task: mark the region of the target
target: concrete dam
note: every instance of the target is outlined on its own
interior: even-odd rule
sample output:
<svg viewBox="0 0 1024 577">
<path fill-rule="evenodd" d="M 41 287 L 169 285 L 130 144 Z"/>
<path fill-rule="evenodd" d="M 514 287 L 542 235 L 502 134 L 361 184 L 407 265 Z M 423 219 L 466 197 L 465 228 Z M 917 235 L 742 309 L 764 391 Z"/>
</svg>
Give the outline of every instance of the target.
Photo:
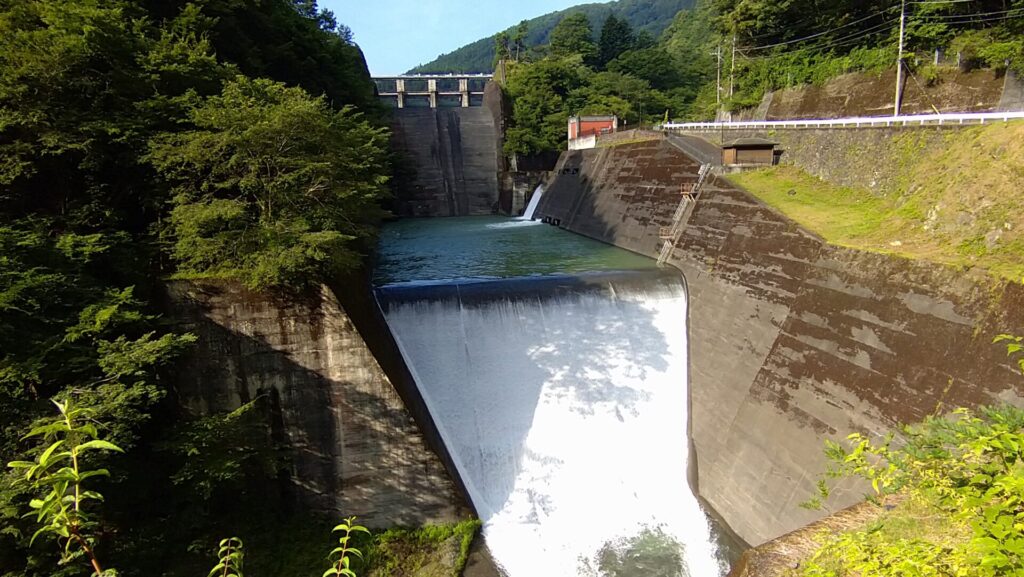
<svg viewBox="0 0 1024 577">
<path fill-rule="evenodd" d="M 841 439 L 854 431 L 881 436 L 903 423 L 915 423 L 936 412 L 1004 403 L 1024 404 L 1019 374 L 992 337 L 1024 326 L 1024 285 L 981 275 L 971 276 L 947 266 L 829 245 L 743 191 L 719 179 L 706 186 L 667 262 L 684 274 L 688 284 L 692 431 L 699 468 L 699 492 L 744 540 L 755 546 L 806 525 L 823 515 L 797 507 L 814 492 L 815 481 L 828 464 L 821 450 L 824 438 Z M 656 140 L 564 154 L 537 210 L 537 215 L 583 235 L 654 257 L 660 253 L 659 229 L 671 226 L 681 183 L 694 179 L 699 164 L 668 140 Z M 832 506 L 840 507 L 861 501 L 869 488 L 845 484 L 833 493 Z"/>
<path fill-rule="evenodd" d="M 406 161 L 401 169 L 403 186 L 398 195 L 395 212 L 403 216 L 459 216 L 496 214 L 499 210 L 499 168 L 501 164 L 501 93 L 497 86 L 489 82 L 489 77 L 445 77 L 439 78 L 398 77 L 375 79 L 380 97 L 392 106 L 392 122 L 393 146 Z"/>
<path fill-rule="evenodd" d="M 379 258 L 377 295 L 390 328 L 448 448 L 484 528 L 484 539 L 497 565 L 510 577 L 537 575 L 602 575 L 618 566 L 627 575 L 725 575 L 729 562 L 694 494 L 689 490 L 687 298 L 679 273 L 655 268 L 650 260 L 533 222 L 494 218 L 399 222 L 385 227 Z"/>
<path fill-rule="evenodd" d="M 198 414 L 230 410 L 259 396 L 270 398 L 269 430 L 290 452 L 280 483 L 296 500 L 316 510 L 357 516 L 373 527 L 457 521 L 474 512 L 485 522 L 484 538 L 494 562 L 513 576 L 535 575 L 534 554 L 556 575 L 650 575 L 652 567 L 688 577 L 725 574 L 738 546 L 763 544 L 823 516 L 800 508 L 826 464 L 822 440 L 858 432 L 877 434 L 955 407 L 1024 402 L 1017 371 L 991 336 L 1024 327 L 1024 287 L 939 265 L 831 246 L 722 179 L 710 181 L 660 270 L 652 265 L 679 203 L 681 186 L 696 180 L 700 163 L 666 138 L 561 154 L 558 166 L 530 202 L 536 217 L 559 225 L 495 216 L 401 220 L 386 227 L 370 279 L 343 279 L 302 300 L 285 301 L 225 283 L 174 282 L 168 289 L 168 312 L 201 340 L 178 377 L 183 406 Z M 416 164 L 416 184 L 398 198 L 401 216 L 493 215 L 500 197 L 500 119 L 486 103 L 497 96 L 490 87 L 478 95 L 438 95 L 438 107 L 410 105 L 395 114 L 395 140 Z M 861 501 L 866 488 L 844 484 L 834 495 L 837 507 Z"/>
</svg>

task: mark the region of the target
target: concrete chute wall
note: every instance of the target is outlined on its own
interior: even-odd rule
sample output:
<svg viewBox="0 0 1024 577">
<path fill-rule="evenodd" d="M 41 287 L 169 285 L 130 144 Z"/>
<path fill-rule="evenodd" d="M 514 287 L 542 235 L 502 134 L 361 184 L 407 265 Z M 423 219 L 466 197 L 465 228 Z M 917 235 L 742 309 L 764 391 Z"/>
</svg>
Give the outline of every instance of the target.
<svg viewBox="0 0 1024 577">
<path fill-rule="evenodd" d="M 326 288 L 308 298 L 284 300 L 246 290 L 239 283 L 175 281 L 168 284 L 168 307 L 181 328 L 200 337 L 179 369 L 176 386 L 181 404 L 196 415 L 230 411 L 260 395 L 268 395 L 278 442 L 287 447 L 290 462 L 286 472 L 288 492 L 305 508 L 344 515 L 358 515 L 366 525 L 381 527 L 460 521 L 471 513 L 467 503 L 396 390 L 333 292 Z"/>
<path fill-rule="evenodd" d="M 697 450 L 700 493 L 746 542 L 756 545 L 800 527 L 821 515 L 797 507 L 814 491 L 814 482 L 827 464 L 821 450 L 823 438 L 840 438 L 854 431 L 880 433 L 954 407 L 1024 401 L 1020 374 L 991 340 L 998 332 L 1024 331 L 1024 286 L 980 275 L 972 276 L 945 266 L 830 246 L 744 192 L 718 181 L 706 188 L 670 260 L 687 277 L 690 299 L 691 391 L 693 437 Z M 679 184 L 694 179 L 698 164 L 666 141 L 656 141 L 564 154 L 536 214 L 559 220 L 565 228 L 648 255 L 658 254 L 658 228 L 668 226 L 679 200 Z M 835 506 L 855 503 L 863 494 L 861 487 L 846 487 L 835 495 Z"/>
</svg>

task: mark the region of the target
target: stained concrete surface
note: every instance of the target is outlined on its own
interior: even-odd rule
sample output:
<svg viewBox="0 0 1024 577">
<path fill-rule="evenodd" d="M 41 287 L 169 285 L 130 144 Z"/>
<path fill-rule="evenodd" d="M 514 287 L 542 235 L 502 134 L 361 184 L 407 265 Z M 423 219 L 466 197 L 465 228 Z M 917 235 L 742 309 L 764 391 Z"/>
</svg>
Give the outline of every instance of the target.
<svg viewBox="0 0 1024 577">
<path fill-rule="evenodd" d="M 371 527 L 453 522 L 470 516 L 469 506 L 437 456 L 428 446 L 405 405 L 333 293 L 327 289 L 303 299 L 279 300 L 269 295 L 250 292 L 234 282 L 198 283 L 177 280 L 168 286 L 169 309 L 181 328 L 199 335 L 199 340 L 180 368 L 176 389 L 183 406 L 198 415 L 232 410 L 262 394 L 271 398 L 276 422 L 291 457 L 286 474 L 295 500 L 307 508 L 343 515 L 355 515 Z"/>
<path fill-rule="evenodd" d="M 1019 74 L 1012 70 L 1008 70 L 1004 79 L 1004 86 L 1002 95 L 997 110 L 1000 111 L 1019 111 L 1024 110 L 1024 78 Z"/>
<path fill-rule="evenodd" d="M 690 293 L 691 399 L 701 494 L 747 543 L 756 545 L 814 521 L 821 515 L 797 507 L 814 492 L 814 483 L 827 464 L 821 449 L 824 438 L 841 438 L 854 431 L 879 434 L 937 412 L 1000 402 L 1024 403 L 1024 381 L 991 337 L 1002 332 L 1024 332 L 1024 286 L 979 275 L 969 275 L 945 266 L 830 246 L 742 191 L 718 179 L 708 185 L 669 261 L 686 276 Z M 648 142 L 564 154 L 536 214 L 559 220 L 565 228 L 648 255 L 658 254 L 658 227 L 668 226 L 679 200 L 679 185 L 695 180 L 698 163 L 667 142 Z M 835 494 L 836 507 L 861 500 L 864 487 L 846 485 Z"/>
<path fill-rule="evenodd" d="M 757 110 L 739 111 L 737 118 L 772 120 L 892 115 L 894 107 L 895 68 L 880 74 L 857 72 L 841 75 L 819 85 L 802 85 L 775 91 L 763 100 Z M 998 109 L 1004 86 L 1003 77 L 992 70 L 985 69 L 963 72 L 954 68 L 942 68 L 933 84 L 916 83 L 913 78 L 905 77 L 901 110 L 902 114 L 928 114 L 938 112 L 990 112 Z"/>
<path fill-rule="evenodd" d="M 456 216 L 485 215 L 497 212 L 499 199 L 498 182 L 498 130 L 493 112 L 486 106 L 463 108 L 407 108 L 395 110 L 392 125 L 394 146 L 406 156 L 415 174 L 410 184 L 397 192 L 397 212 L 404 216 Z"/>
</svg>

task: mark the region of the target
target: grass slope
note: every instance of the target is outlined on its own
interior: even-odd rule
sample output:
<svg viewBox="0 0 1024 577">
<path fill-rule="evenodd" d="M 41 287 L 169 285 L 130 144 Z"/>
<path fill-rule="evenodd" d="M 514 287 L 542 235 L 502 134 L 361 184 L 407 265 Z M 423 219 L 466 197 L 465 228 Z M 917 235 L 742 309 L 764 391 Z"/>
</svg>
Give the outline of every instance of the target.
<svg viewBox="0 0 1024 577">
<path fill-rule="evenodd" d="M 657 38 L 672 22 L 676 14 L 681 10 L 693 8 L 696 0 L 620 0 L 612 2 L 584 4 L 560 11 L 551 13 L 529 20 L 529 30 L 525 43 L 530 47 L 546 44 L 551 30 L 565 16 L 572 13 L 581 12 L 587 15 L 595 32 L 595 41 L 599 38 L 601 27 L 606 18 L 612 14 L 624 19 L 636 30 L 645 30 Z M 494 43 L 493 37 L 487 37 L 442 55 L 430 62 L 416 67 L 409 73 L 489 73 L 493 71 Z"/>
<path fill-rule="evenodd" d="M 729 179 L 831 243 L 871 251 L 895 254 L 969 268 L 977 267 L 1021 283 L 1024 276 L 1024 123 L 1011 123 L 946 132 L 942 146 L 917 147 L 911 133 L 894 137 L 892 149 L 901 151 L 897 164 L 901 169 L 894 190 L 879 196 L 865 189 L 835 186 L 810 175 L 795 167 L 786 165 L 764 170 L 732 175 Z"/>
</svg>

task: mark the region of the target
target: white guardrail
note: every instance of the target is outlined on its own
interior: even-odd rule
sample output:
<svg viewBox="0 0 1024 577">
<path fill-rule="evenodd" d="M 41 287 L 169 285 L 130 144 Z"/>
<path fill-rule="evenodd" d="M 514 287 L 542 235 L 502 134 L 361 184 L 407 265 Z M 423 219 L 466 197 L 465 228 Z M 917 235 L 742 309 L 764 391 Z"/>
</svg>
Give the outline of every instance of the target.
<svg viewBox="0 0 1024 577">
<path fill-rule="evenodd" d="M 1010 112 L 912 115 L 881 117 L 853 117 L 849 118 L 761 121 L 710 122 L 675 123 L 662 124 L 659 129 L 668 130 L 777 129 L 790 128 L 851 128 L 874 127 L 969 125 L 1024 119 L 1024 111 Z"/>
</svg>

